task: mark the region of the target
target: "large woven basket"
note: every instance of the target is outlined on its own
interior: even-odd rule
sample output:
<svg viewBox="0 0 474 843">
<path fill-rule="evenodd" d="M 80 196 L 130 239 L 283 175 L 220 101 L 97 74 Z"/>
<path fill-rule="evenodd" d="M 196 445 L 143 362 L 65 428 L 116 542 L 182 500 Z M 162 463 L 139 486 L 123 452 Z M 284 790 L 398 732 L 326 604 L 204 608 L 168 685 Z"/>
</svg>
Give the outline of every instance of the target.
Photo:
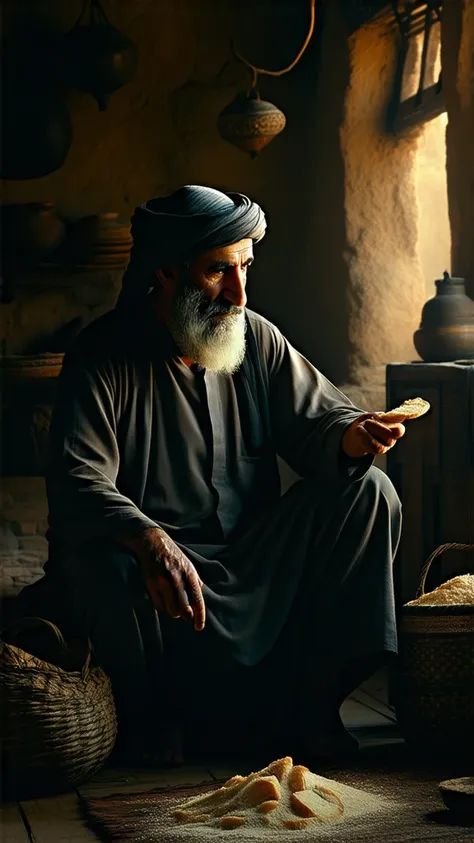
<svg viewBox="0 0 474 843">
<path fill-rule="evenodd" d="M 82 667 L 77 668 L 77 656 L 68 649 L 59 630 L 51 622 L 36 618 L 26 618 L 0 633 L 0 738 L 2 781 L 2 795 L 4 799 L 22 799 L 55 794 L 70 789 L 84 781 L 101 767 L 113 748 L 117 731 L 115 709 L 110 682 L 101 668 L 91 666 L 91 648 L 81 656 Z M 15 640 L 15 633 L 45 623 L 55 636 L 50 652 L 56 651 L 58 658 L 52 657 L 61 667 L 29 653 L 4 639 Z"/>
<path fill-rule="evenodd" d="M 395 702 L 399 724 L 405 740 L 415 747 L 429 752 L 460 755 L 474 753 L 474 605 L 455 605 L 451 606 L 403 606 L 400 628 L 399 669 L 395 692 Z M 423 595 L 427 575 L 433 561 L 446 550 L 474 551 L 474 545 L 451 543 L 438 547 L 429 558 L 423 569 L 417 597 Z"/>
</svg>

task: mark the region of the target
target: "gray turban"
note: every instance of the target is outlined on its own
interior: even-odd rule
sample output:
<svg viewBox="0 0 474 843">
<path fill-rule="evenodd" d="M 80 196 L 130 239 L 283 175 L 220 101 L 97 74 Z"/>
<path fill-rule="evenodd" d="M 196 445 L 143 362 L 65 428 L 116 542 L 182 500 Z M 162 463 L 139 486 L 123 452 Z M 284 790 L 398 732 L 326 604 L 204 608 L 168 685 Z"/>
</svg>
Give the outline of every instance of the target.
<svg viewBox="0 0 474 843">
<path fill-rule="evenodd" d="M 128 304 L 143 298 L 156 283 L 155 269 L 183 264 L 211 250 L 249 238 L 256 243 L 263 238 L 266 228 L 265 216 L 260 206 L 241 193 L 223 192 L 207 187 L 195 185 L 188 185 L 165 197 L 151 199 L 138 207 L 133 214 L 131 225 L 133 244 L 129 265 L 124 276 L 119 305 Z"/>
</svg>

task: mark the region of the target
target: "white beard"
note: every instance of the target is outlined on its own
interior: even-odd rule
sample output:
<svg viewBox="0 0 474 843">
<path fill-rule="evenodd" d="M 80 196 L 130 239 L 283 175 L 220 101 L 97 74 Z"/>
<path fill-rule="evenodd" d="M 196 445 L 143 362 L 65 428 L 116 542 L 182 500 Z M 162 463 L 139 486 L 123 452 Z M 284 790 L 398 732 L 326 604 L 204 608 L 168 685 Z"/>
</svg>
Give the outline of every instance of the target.
<svg viewBox="0 0 474 843">
<path fill-rule="evenodd" d="M 243 308 L 237 313 L 220 317 L 210 317 L 200 312 L 200 306 L 206 299 L 201 291 L 187 288 L 176 296 L 172 305 L 169 328 L 172 336 L 183 357 L 189 358 L 204 368 L 219 374 L 233 374 L 239 369 L 245 357 L 246 345 L 245 335 L 246 329 L 246 322 Z"/>
</svg>

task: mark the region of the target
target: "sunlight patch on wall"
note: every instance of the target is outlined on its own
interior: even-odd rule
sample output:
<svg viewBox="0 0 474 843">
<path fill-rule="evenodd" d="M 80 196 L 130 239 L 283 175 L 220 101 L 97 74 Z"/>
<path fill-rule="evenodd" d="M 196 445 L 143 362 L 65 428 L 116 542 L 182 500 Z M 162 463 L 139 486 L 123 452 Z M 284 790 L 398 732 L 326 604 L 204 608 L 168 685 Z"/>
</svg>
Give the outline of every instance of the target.
<svg viewBox="0 0 474 843">
<path fill-rule="evenodd" d="M 447 114 L 444 113 L 425 124 L 419 143 L 416 159 L 416 184 L 418 204 L 418 222 L 419 252 L 425 279 L 426 300 L 435 294 L 434 281 L 442 276 L 444 270 L 451 272 L 451 237 L 448 207 L 446 156 L 446 138 Z"/>
</svg>

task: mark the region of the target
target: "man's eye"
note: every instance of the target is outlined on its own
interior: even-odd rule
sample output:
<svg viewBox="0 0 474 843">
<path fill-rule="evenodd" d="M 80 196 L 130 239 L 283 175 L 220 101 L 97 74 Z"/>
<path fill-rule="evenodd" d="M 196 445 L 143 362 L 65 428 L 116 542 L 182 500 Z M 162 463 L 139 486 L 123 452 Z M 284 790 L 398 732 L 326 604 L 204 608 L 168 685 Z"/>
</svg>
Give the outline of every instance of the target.
<svg viewBox="0 0 474 843">
<path fill-rule="evenodd" d="M 218 270 L 212 270 L 207 273 L 207 277 L 212 280 L 216 280 L 222 278 L 224 271 L 222 270 L 216 269 Z"/>
</svg>

